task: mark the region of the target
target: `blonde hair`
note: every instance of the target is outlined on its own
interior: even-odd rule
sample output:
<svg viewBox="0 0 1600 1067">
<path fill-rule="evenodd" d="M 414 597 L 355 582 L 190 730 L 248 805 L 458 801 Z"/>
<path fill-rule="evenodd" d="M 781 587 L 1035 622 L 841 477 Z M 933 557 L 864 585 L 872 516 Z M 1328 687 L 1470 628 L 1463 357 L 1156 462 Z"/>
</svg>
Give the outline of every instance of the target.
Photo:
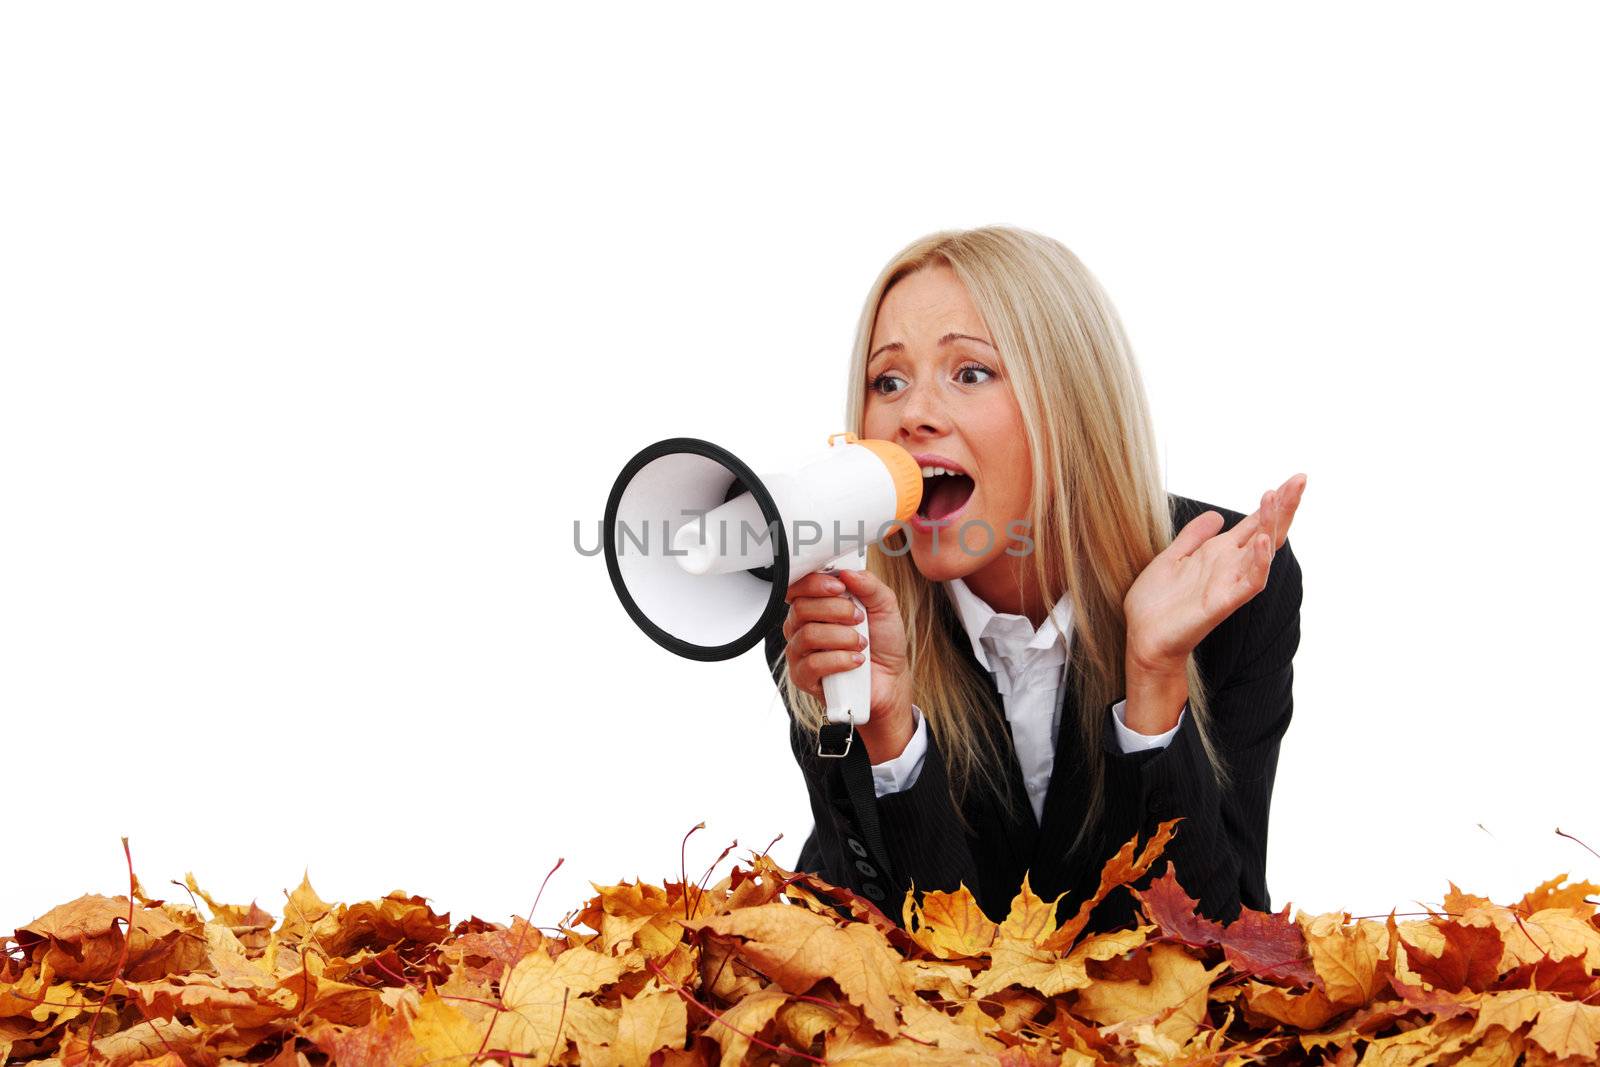
<svg viewBox="0 0 1600 1067">
<path fill-rule="evenodd" d="M 934 233 L 909 244 L 885 266 L 866 297 L 850 362 L 845 426 L 861 434 L 869 348 L 881 299 L 891 286 L 912 272 L 941 263 L 953 269 L 988 327 L 1014 391 L 1034 461 L 1029 519 L 1034 546 L 1027 558 L 1046 606 L 1070 595 L 1072 616 L 1069 678 L 1077 678 L 1078 731 L 1089 777 L 1090 802 L 1068 852 L 1085 845 L 1104 814 L 1106 708 L 1125 694 L 1123 597 L 1146 565 L 1173 540 L 1172 516 L 1157 459 L 1145 391 L 1120 319 L 1097 280 L 1069 249 L 1053 239 L 1018 228 L 996 226 Z M 992 790 L 1011 806 L 1010 780 L 974 711 L 994 702 L 988 687 L 969 670 L 939 612 L 955 612 L 944 587 L 921 576 L 907 550 L 904 531 L 897 530 L 869 552 L 868 567 L 895 592 L 906 628 L 913 702 L 921 708 L 946 765 L 953 807 L 966 825 L 962 801 L 974 786 Z M 1231 780 L 1216 750 L 1202 678 L 1192 654 L 1187 665 L 1190 713 L 1219 787 Z M 796 687 L 784 669 L 783 688 L 802 725 L 814 732 L 826 717 L 823 702 Z"/>
</svg>

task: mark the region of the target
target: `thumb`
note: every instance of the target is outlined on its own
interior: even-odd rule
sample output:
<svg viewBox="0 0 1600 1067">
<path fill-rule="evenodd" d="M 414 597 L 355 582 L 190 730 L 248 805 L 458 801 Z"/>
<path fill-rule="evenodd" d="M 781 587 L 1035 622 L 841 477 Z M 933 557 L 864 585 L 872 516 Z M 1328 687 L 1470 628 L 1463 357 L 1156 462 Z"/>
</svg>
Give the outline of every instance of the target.
<svg viewBox="0 0 1600 1067">
<path fill-rule="evenodd" d="M 1223 518 L 1220 513 L 1214 510 L 1207 510 L 1189 521 L 1180 531 L 1166 550 L 1162 553 L 1177 558 L 1188 556 L 1218 532 L 1223 524 Z"/>
</svg>

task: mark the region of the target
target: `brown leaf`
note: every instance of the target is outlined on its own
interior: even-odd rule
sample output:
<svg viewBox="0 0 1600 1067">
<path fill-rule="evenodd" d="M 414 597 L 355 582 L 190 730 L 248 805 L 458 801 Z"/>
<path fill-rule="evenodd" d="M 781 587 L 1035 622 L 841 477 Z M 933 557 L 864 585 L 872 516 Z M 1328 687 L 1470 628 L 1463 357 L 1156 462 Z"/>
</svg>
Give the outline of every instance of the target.
<svg viewBox="0 0 1600 1067">
<path fill-rule="evenodd" d="M 475 979 L 496 980 L 526 955 L 536 950 L 544 950 L 545 934 L 531 926 L 523 919 L 517 916 L 510 927 L 494 927 L 462 934 L 454 938 L 443 951 L 446 958 L 453 961 Z"/>
<path fill-rule="evenodd" d="M 1155 871 L 1172 822 L 1138 848 L 1137 837 L 1104 867 L 1097 896 L 1078 902 L 1070 923 L 1025 880 L 1004 922 L 990 921 L 966 887 L 905 896 L 902 929 L 860 898 L 813 875 L 793 875 L 762 855 L 713 882 L 607 885 L 553 927 L 450 920 L 402 891 L 350 905 L 323 900 L 303 877 L 277 926 L 262 909 L 216 903 L 187 880 L 212 913 L 136 894 L 130 931 L 127 898 L 85 897 L 47 913 L 0 946 L 0 1059 L 137 1067 L 223 1067 L 227 1062 L 306 1067 L 321 1061 L 462 1067 L 484 1062 L 691 1067 L 818 1058 L 837 1063 L 1182 1064 L 1213 1067 L 1260 1061 L 1340 1064 L 1563 1065 L 1600 1059 L 1600 917 L 1584 898 L 1592 886 L 1553 878 L 1507 907 L 1450 886 L 1443 910 L 1422 922 L 1247 911 L 1226 927 L 1199 915 L 1176 870 Z M 1088 913 L 1120 885 L 1132 891 L 1148 924 L 1086 936 Z M 126 948 L 127 968 L 110 981 Z"/>
<path fill-rule="evenodd" d="M 1282 912 L 1273 913 L 1242 909 L 1238 918 L 1225 929 L 1223 940 L 1225 954 L 1236 970 L 1271 981 L 1282 982 L 1308 987 L 1315 982 L 1315 972 L 1301 925 L 1289 918 L 1287 905 Z"/>
<path fill-rule="evenodd" d="M 1175 828 L 1182 819 L 1172 819 L 1160 823 L 1155 833 L 1148 838 L 1135 859 L 1137 836 L 1126 843 L 1115 856 L 1104 865 L 1098 890 L 1091 898 L 1081 903 L 1073 918 L 1040 943 L 1045 947 L 1062 952 L 1070 947 L 1088 923 L 1094 908 L 1102 902 L 1110 892 L 1123 885 L 1131 885 L 1147 874 L 1173 836 Z"/>
<path fill-rule="evenodd" d="M 402 1018 L 388 1018 L 375 1021 L 372 1025 L 349 1029 L 327 1026 L 313 1032 L 313 1041 L 341 1067 L 394 1067 L 399 1064 L 420 1062 L 408 1025 Z"/>
<path fill-rule="evenodd" d="M 1224 929 L 1221 923 L 1196 915 L 1197 900 L 1185 893 L 1170 865 L 1145 888 L 1132 891 L 1143 907 L 1148 918 L 1155 923 L 1164 935 L 1196 947 L 1210 947 L 1222 944 Z"/>
<path fill-rule="evenodd" d="M 1542 991 L 1559 993 L 1586 1002 L 1592 1002 L 1600 993 L 1600 983 L 1590 971 L 1583 955 L 1573 955 L 1557 958 L 1544 958 L 1534 963 L 1520 965 L 1501 976 L 1495 984 L 1495 989 L 1534 988 Z"/>
<path fill-rule="evenodd" d="M 1498 931 L 1491 927 L 1463 926 L 1452 922 L 1440 924 L 1439 928 L 1445 940 L 1445 949 L 1435 956 L 1402 941 L 1411 968 L 1433 986 L 1452 991 L 1467 989 L 1482 991 L 1492 985 L 1499 974 L 1499 963 L 1505 948 Z"/>
<path fill-rule="evenodd" d="M 1391 987 L 1409 1007 L 1439 1018 L 1446 1018 L 1474 1010 L 1477 997 L 1471 992 L 1455 992 L 1437 989 L 1429 990 L 1406 982 L 1392 974 L 1388 979 Z"/>
<path fill-rule="evenodd" d="M 17 944 L 36 965 L 47 966 L 58 977 L 84 981 L 107 981 L 114 975 L 122 950 L 129 909 L 129 898 L 88 894 L 52 910 L 16 932 Z M 162 907 L 135 907 L 123 976 L 132 979 L 150 978 L 191 969 L 201 964 L 206 956 L 205 941 L 197 918 L 190 911 L 180 923 Z"/>
</svg>

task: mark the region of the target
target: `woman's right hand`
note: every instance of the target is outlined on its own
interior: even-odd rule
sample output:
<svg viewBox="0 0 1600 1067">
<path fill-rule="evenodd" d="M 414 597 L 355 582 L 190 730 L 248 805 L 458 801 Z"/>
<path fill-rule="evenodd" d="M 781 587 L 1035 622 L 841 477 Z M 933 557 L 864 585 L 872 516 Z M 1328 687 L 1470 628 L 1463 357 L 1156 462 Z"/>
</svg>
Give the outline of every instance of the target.
<svg viewBox="0 0 1600 1067">
<path fill-rule="evenodd" d="M 882 763 L 901 754 L 914 731 L 906 636 L 896 596 L 878 576 L 868 571 L 842 570 L 836 573 L 814 572 L 789 585 L 785 598 L 791 607 L 782 629 L 790 677 L 801 690 L 824 700 L 823 677 L 859 666 L 854 656 L 862 650 L 855 607 L 851 593 L 866 607 L 872 669 L 870 721 L 856 727 L 872 763 Z"/>
</svg>

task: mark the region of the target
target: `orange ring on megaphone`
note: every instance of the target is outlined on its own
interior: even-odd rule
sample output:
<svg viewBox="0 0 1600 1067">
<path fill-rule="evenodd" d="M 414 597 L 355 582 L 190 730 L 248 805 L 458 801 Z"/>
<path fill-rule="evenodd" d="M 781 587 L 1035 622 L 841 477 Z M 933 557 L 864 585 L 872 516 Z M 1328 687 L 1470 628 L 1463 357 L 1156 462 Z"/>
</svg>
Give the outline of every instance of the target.
<svg viewBox="0 0 1600 1067">
<path fill-rule="evenodd" d="M 831 448 L 835 439 L 842 436 L 847 444 L 857 444 L 873 452 L 885 465 L 895 486 L 897 496 L 896 521 L 907 521 L 916 514 L 921 502 L 924 484 L 919 464 L 905 448 L 893 442 L 881 439 L 860 439 L 851 430 L 829 435 L 828 442 Z"/>
</svg>

